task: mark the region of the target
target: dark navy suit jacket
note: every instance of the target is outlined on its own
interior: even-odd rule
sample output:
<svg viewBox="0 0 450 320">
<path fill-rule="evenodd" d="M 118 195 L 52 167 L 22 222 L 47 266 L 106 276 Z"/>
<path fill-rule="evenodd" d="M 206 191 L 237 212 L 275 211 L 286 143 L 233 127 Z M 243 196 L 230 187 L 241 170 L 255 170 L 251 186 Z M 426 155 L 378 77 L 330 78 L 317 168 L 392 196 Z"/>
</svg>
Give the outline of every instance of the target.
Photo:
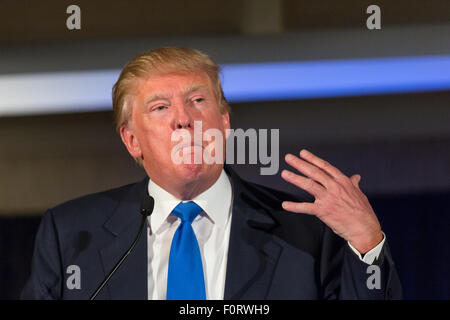
<svg viewBox="0 0 450 320">
<path fill-rule="evenodd" d="M 367 265 L 354 254 L 345 241 L 336 235 L 316 217 L 304 214 L 296 214 L 283 211 L 280 203 L 285 200 L 310 201 L 242 180 L 231 169 L 226 167 L 232 183 L 233 197 L 232 219 L 224 295 L 226 299 L 401 299 L 401 285 L 386 241 L 377 264 L 380 268 L 381 288 L 368 289 L 367 282 L 372 273 L 367 273 Z M 44 215 L 36 238 L 31 275 L 22 292 L 22 299 L 88 299 L 136 237 L 141 222 L 140 203 L 147 190 L 148 178 L 138 183 L 72 200 L 47 211 Z M 147 238 L 142 236 L 131 254 L 97 297 L 97 299 L 147 299 Z M 73 280 L 72 265 L 79 267 L 79 289 L 66 284 Z"/>
</svg>

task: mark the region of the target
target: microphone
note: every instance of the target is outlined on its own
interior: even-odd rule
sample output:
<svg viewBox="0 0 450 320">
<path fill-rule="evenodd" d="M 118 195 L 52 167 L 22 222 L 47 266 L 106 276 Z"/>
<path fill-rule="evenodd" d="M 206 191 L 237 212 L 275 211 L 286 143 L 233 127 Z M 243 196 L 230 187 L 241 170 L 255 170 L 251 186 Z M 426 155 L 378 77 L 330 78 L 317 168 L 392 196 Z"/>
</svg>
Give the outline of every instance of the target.
<svg viewBox="0 0 450 320">
<path fill-rule="evenodd" d="M 90 298 L 90 300 L 94 300 L 99 293 L 121 265 L 126 259 L 131 252 L 132 252 L 140 237 L 144 228 L 147 217 L 151 215 L 153 211 L 154 207 L 154 199 L 150 195 L 146 195 L 142 201 L 140 208 L 140 212 L 142 215 L 142 219 L 138 234 L 136 238 L 130 247 L 123 255 L 95 291 Z"/>
</svg>

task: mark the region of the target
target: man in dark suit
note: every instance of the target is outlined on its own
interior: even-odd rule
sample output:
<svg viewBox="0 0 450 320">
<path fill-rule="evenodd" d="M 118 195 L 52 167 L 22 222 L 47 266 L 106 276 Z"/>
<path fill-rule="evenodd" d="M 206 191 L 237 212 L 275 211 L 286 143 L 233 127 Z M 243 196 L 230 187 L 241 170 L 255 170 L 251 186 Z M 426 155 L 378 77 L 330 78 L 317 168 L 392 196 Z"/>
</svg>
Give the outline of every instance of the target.
<svg viewBox="0 0 450 320">
<path fill-rule="evenodd" d="M 98 295 L 98 299 L 387 299 L 401 298 L 401 288 L 387 242 L 374 212 L 358 185 L 361 176 L 347 177 L 336 168 L 304 149 L 299 156 L 287 155 L 285 161 L 307 177 L 284 170 L 281 175 L 285 180 L 312 194 L 315 200 L 300 199 L 284 193 L 244 181 L 223 164 L 225 141 L 230 129 L 229 108 L 222 91 L 217 66 L 209 57 L 199 51 L 183 48 L 161 48 L 141 54 L 126 65 L 114 87 L 113 102 L 117 128 L 128 151 L 145 170 L 149 178 L 135 184 L 69 201 L 46 212 L 37 235 L 31 274 L 21 296 L 26 299 L 87 299 L 131 244 L 138 231 L 141 219 L 139 208 L 142 199 L 149 194 L 156 200 L 153 212 L 148 220 L 146 237 L 141 237 L 134 250 Z M 183 140 L 185 136 L 192 137 L 196 123 L 200 123 L 203 139 Z M 206 138 L 213 131 L 215 139 Z"/>
</svg>

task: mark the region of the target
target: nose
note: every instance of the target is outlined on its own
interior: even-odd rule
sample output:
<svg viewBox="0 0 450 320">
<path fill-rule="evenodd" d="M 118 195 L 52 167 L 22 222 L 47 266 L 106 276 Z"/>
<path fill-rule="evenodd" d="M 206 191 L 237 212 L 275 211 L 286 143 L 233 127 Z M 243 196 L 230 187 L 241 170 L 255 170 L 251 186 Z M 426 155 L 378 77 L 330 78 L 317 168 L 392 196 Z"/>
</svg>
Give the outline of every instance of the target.
<svg viewBox="0 0 450 320">
<path fill-rule="evenodd" d="M 189 106 L 184 103 L 185 102 L 180 102 L 178 103 L 177 103 L 174 109 L 175 109 L 173 121 L 173 128 L 174 130 L 185 129 L 189 129 L 193 127 L 193 118 L 189 110 Z"/>
</svg>

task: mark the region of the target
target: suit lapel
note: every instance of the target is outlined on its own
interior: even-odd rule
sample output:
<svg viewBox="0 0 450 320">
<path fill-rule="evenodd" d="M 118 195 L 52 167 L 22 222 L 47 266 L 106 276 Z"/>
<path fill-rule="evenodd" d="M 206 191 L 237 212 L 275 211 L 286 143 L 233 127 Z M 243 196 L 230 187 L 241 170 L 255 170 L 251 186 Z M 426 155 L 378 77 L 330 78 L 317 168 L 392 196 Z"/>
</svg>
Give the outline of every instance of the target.
<svg viewBox="0 0 450 320">
<path fill-rule="evenodd" d="M 275 242 L 272 233 L 273 229 L 277 227 L 277 223 L 270 215 L 257 199 L 244 186 L 241 180 L 233 171 L 226 167 L 227 171 L 230 175 L 233 187 L 233 204 L 227 267 L 224 299 L 265 299 L 268 295 L 275 268 L 282 250 L 281 246 Z"/>
<path fill-rule="evenodd" d="M 113 240 L 100 250 L 100 255 L 102 260 L 105 276 L 110 272 L 116 263 L 131 245 L 138 233 L 142 218 L 139 211 L 140 207 L 140 203 L 147 189 L 148 178 L 133 186 L 120 202 L 114 212 L 104 225 L 107 230 L 113 234 Z M 135 248 L 112 277 L 109 282 L 103 290 L 106 291 L 111 299 L 119 299 L 123 300 L 132 299 L 147 299 L 148 294 L 147 289 L 147 229 L 146 226 Z M 98 298 L 107 295 L 105 293 Z"/>
<path fill-rule="evenodd" d="M 277 222 L 271 217 L 270 213 L 244 186 L 242 180 L 227 166 L 226 170 L 230 176 L 233 188 L 233 204 L 225 287 L 224 299 L 265 299 L 268 295 L 274 273 L 282 248 L 274 239 L 272 233 L 273 229 L 277 227 Z M 129 247 L 137 235 L 141 220 L 141 216 L 139 212 L 140 203 L 147 189 L 148 178 L 131 188 L 119 203 L 114 212 L 103 226 L 114 236 L 113 240 L 100 250 L 105 277 L 120 258 Z M 113 276 L 98 297 L 98 299 L 106 298 L 127 300 L 128 299 L 148 299 L 147 280 L 147 229 L 145 229 L 134 250 Z"/>
</svg>

